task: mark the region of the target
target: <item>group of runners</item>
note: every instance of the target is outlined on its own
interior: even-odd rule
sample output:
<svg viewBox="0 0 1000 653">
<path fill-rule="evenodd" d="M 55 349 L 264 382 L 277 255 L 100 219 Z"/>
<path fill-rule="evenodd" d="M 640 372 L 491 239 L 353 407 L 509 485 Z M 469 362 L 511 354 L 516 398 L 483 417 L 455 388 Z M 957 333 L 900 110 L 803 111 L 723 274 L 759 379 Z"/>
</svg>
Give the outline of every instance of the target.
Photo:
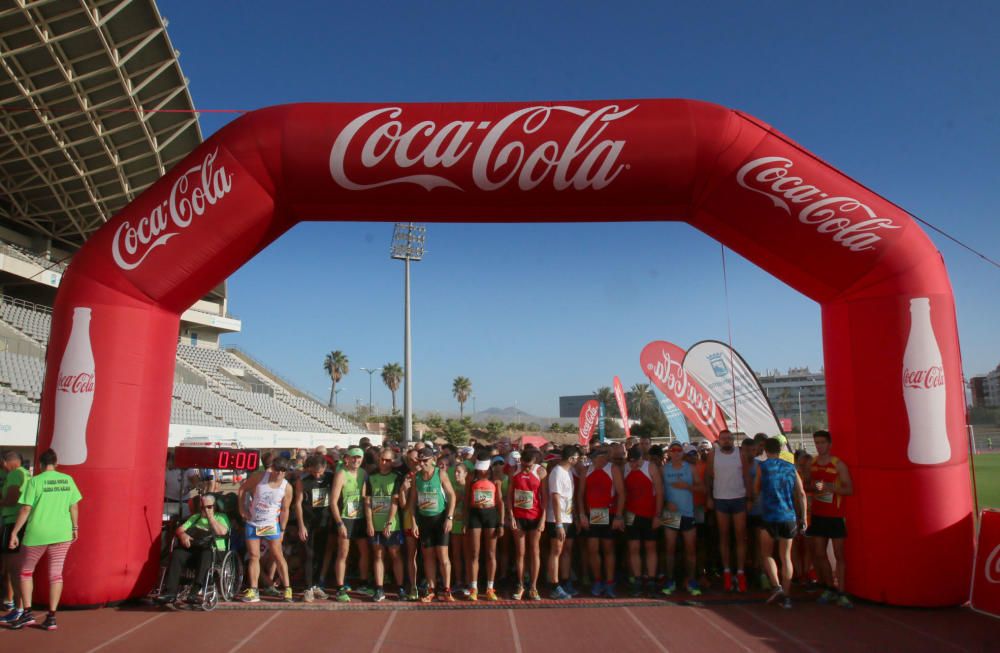
<svg viewBox="0 0 1000 653">
<path fill-rule="evenodd" d="M 505 442 L 457 448 L 419 443 L 406 449 L 392 444 L 307 453 L 296 471 L 295 460 L 273 456 L 241 486 L 236 498 L 247 554 L 247 579 L 242 601 L 257 602 L 263 591 L 294 602 L 286 555 L 299 548 L 305 602 L 330 598 L 346 603 L 361 594 L 380 602 L 392 595 L 401 601 L 564 600 L 587 592 L 593 597 L 699 595 L 715 582 L 726 592 L 747 592 L 751 584 L 770 591 L 768 601 L 790 609 L 792 580 L 821 587 L 820 602 L 852 607 L 844 588 L 844 500 L 854 492 L 848 468 L 831 453 L 832 437 L 826 430 L 813 434 L 817 455 L 789 452 L 784 438 L 752 437 L 723 431 L 714 445 L 673 442 L 665 449 L 644 438 L 618 443 L 511 450 Z"/>
</svg>

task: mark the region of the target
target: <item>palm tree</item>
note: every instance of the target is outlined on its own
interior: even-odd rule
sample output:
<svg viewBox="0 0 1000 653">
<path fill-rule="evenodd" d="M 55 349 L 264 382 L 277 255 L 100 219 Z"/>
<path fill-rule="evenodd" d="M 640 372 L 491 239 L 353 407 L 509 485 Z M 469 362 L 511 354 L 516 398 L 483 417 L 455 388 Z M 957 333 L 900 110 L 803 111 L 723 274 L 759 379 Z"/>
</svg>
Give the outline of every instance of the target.
<svg viewBox="0 0 1000 653">
<path fill-rule="evenodd" d="M 605 407 L 606 416 L 617 415 L 618 413 L 617 404 L 614 393 L 611 387 L 604 386 L 597 389 L 593 394 L 594 398 L 600 403 L 604 403 Z"/>
<path fill-rule="evenodd" d="M 464 404 L 468 399 L 472 391 L 472 387 L 471 380 L 466 377 L 461 376 L 454 378 L 452 390 L 453 395 L 460 405 L 460 418 L 464 416 Z"/>
<path fill-rule="evenodd" d="M 395 393 L 399 389 L 401 381 L 403 377 L 403 370 L 398 363 L 388 363 L 383 366 L 381 376 L 384 383 L 390 391 L 392 395 L 392 413 L 395 414 L 397 410 L 396 405 L 396 397 Z"/>
<path fill-rule="evenodd" d="M 328 405 L 331 409 L 335 410 L 335 386 L 345 375 L 349 373 L 349 361 L 346 355 L 339 350 L 328 353 L 325 357 L 323 367 L 324 371 L 329 375 L 332 383 Z"/>
<path fill-rule="evenodd" d="M 645 383 L 638 383 L 633 385 L 630 391 L 632 402 L 630 407 L 634 414 L 634 417 L 640 420 L 643 420 L 643 409 L 652 403 L 654 399 L 653 393 L 649 384 Z"/>
</svg>

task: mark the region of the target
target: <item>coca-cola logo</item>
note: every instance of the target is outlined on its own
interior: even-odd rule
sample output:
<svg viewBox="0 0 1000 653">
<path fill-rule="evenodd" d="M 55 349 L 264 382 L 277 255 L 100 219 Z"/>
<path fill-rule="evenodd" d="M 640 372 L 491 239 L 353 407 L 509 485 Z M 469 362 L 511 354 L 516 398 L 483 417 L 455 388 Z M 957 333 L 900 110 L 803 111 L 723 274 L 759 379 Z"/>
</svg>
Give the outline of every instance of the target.
<svg viewBox="0 0 1000 653">
<path fill-rule="evenodd" d="M 205 156 L 201 164 L 191 167 L 175 181 L 167 198 L 147 215 L 134 222 L 126 220 L 116 230 L 112 245 L 112 254 L 115 262 L 122 270 L 132 270 L 140 266 L 154 249 L 163 245 L 190 225 L 194 218 L 202 216 L 209 206 L 213 206 L 231 190 L 233 175 L 228 173 L 224 166 L 215 167 L 218 149 Z"/>
<path fill-rule="evenodd" d="M 329 162 L 332 177 L 341 187 L 352 190 L 366 190 L 394 184 L 415 184 L 429 191 L 439 187 L 465 190 L 457 181 L 442 174 L 424 173 L 398 176 L 398 171 L 418 166 L 428 170 L 445 170 L 472 156 L 472 182 L 479 190 L 494 191 L 514 182 L 520 190 L 530 190 L 544 183 L 557 190 L 593 188 L 599 190 L 611 184 L 628 165 L 617 163 L 626 141 L 600 138 L 610 124 L 630 114 L 638 105 L 623 109 L 614 104 L 594 110 L 561 105 L 557 106 L 531 106 L 514 111 L 496 121 L 454 121 L 441 125 L 429 119 L 406 125 L 402 119 L 403 109 L 399 107 L 380 108 L 365 113 L 352 120 L 337 136 L 331 150 Z M 575 130 L 564 143 L 546 139 L 530 150 L 520 138 L 540 132 L 556 113 L 566 113 L 581 119 Z M 349 154 L 366 169 L 375 169 L 386 160 L 384 178 L 366 183 L 350 179 L 346 171 Z"/>
<path fill-rule="evenodd" d="M 814 226 L 817 232 L 831 237 L 834 242 L 854 252 L 873 250 L 882 237 L 878 231 L 900 229 L 891 219 L 877 216 L 874 210 L 855 198 L 844 196 L 831 196 L 816 186 L 809 184 L 801 177 L 789 175 L 793 162 L 787 158 L 774 156 L 755 159 L 740 168 L 736 176 L 739 185 L 751 191 L 768 197 L 775 205 L 790 215 L 794 212 L 789 204 L 805 206 L 795 208 L 800 223 Z"/>
<path fill-rule="evenodd" d="M 671 343 L 663 341 L 655 341 L 648 344 L 641 352 L 640 361 L 647 375 L 655 385 L 677 405 L 680 409 L 707 437 L 715 438 L 721 430 L 726 428 L 726 421 L 717 403 L 707 390 L 683 368 L 684 350 Z"/>
<path fill-rule="evenodd" d="M 588 443 L 597 427 L 599 414 L 599 403 L 595 400 L 590 400 L 583 405 L 579 420 L 579 440 L 582 445 Z"/>
<path fill-rule="evenodd" d="M 912 370 L 908 368 L 904 367 L 902 377 L 902 382 L 904 387 L 919 389 L 931 389 L 945 385 L 945 378 L 942 366 L 932 366 L 926 369 L 918 369 Z"/>
<path fill-rule="evenodd" d="M 90 393 L 94 392 L 95 386 L 95 374 L 83 372 L 77 374 L 59 375 L 57 382 L 57 390 L 61 392 L 66 392 L 75 394 L 82 393 Z"/>
<path fill-rule="evenodd" d="M 1000 584 L 1000 545 L 997 545 L 988 556 L 986 560 L 984 572 L 985 578 L 990 583 Z"/>
</svg>

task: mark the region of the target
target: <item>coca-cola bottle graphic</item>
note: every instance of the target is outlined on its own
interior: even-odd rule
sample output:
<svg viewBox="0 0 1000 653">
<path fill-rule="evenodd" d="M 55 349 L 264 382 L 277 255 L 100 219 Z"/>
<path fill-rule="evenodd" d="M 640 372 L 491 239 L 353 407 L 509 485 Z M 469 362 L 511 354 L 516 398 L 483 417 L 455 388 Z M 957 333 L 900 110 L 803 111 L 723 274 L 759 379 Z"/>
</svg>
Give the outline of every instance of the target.
<svg viewBox="0 0 1000 653">
<path fill-rule="evenodd" d="M 931 322 L 929 298 L 912 298 L 910 302 L 910 330 L 903 359 L 902 382 L 903 397 L 906 407 L 910 431 L 908 458 L 912 463 L 929 465 L 947 462 L 951 456 L 946 419 L 946 387 L 941 355 Z"/>
<path fill-rule="evenodd" d="M 87 458 L 86 432 L 94 397 L 95 381 L 95 366 L 90 337 L 91 308 L 75 307 L 73 311 L 73 320 L 70 336 L 59 367 L 56 389 L 54 425 L 51 445 L 57 454 L 59 463 L 65 465 L 83 464 Z"/>
</svg>

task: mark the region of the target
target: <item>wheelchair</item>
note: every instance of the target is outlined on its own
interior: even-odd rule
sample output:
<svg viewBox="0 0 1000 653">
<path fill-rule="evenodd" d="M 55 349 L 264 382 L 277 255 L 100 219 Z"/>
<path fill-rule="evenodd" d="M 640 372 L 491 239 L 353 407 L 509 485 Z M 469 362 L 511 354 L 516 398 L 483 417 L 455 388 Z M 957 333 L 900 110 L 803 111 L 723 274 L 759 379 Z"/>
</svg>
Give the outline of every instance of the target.
<svg viewBox="0 0 1000 653">
<path fill-rule="evenodd" d="M 197 576 L 197 564 L 189 564 L 183 569 L 177 589 L 174 605 L 186 605 L 206 611 L 214 610 L 220 601 L 228 602 L 234 600 L 242 588 L 244 573 L 243 563 L 233 546 L 233 527 L 225 537 L 226 543 L 226 550 L 220 550 L 212 546 L 210 550 L 212 558 L 205 580 L 204 591 L 199 593 L 196 586 Z M 172 536 L 168 547 L 161 559 L 159 582 L 148 598 L 155 600 L 162 595 L 173 552 L 178 545 L 177 538 Z"/>
</svg>

